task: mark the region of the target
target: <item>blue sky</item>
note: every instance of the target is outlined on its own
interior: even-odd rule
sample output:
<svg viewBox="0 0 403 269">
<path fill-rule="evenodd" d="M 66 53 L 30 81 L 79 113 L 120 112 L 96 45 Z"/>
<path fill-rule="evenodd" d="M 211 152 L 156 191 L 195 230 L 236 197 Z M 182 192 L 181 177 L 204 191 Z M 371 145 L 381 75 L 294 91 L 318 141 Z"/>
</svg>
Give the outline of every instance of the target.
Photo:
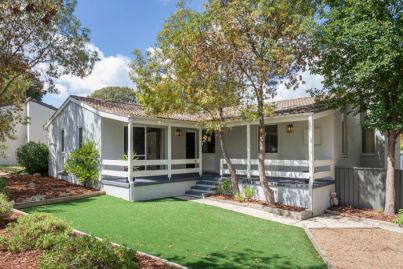
<svg viewBox="0 0 403 269">
<path fill-rule="evenodd" d="M 124 86 L 135 87 L 128 74 L 133 49 L 145 50 L 155 44 L 157 34 L 162 28 L 164 21 L 175 11 L 177 0 L 78 0 L 75 14 L 80 20 L 82 25 L 90 29 L 91 48 L 98 50 L 100 60 L 95 65 L 91 74 L 83 79 L 72 76 L 62 76 L 54 82 L 60 94 L 49 94 L 44 97 L 43 101 L 52 105 L 59 107 L 70 94 L 86 96 L 97 89 L 108 86 Z M 320 86 L 320 77 L 305 75 L 306 84 L 298 92 L 279 90 L 278 99 L 292 98 L 306 95 L 304 88 Z M 204 0 L 193 0 L 190 5 L 193 9 L 202 10 Z"/>
</svg>

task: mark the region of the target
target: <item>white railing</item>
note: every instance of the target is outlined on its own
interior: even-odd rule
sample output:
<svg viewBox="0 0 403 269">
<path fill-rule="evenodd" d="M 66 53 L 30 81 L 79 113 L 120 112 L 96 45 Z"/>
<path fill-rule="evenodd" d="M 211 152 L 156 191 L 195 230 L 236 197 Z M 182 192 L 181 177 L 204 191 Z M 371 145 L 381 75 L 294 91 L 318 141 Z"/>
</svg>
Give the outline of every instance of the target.
<svg viewBox="0 0 403 269">
<path fill-rule="evenodd" d="M 266 159 L 265 162 L 265 166 L 293 167 L 304 167 L 299 171 L 290 171 L 282 170 L 266 169 L 265 174 L 270 177 L 299 178 L 297 179 L 310 179 L 309 166 L 309 160 L 274 160 Z M 314 162 L 315 170 L 314 175 L 314 179 L 329 177 L 334 178 L 334 160 L 317 160 Z M 259 171 L 255 169 L 250 169 L 248 172 L 248 163 L 247 159 L 231 159 L 231 163 L 235 166 L 244 165 L 247 167 L 243 169 L 236 168 L 236 173 L 239 175 L 259 176 Z M 220 159 L 220 175 L 229 174 L 229 170 L 226 166 L 226 162 L 225 159 Z M 251 165 L 258 165 L 258 159 L 251 159 L 250 162 Z M 323 171 L 321 167 L 327 167 Z"/>
<path fill-rule="evenodd" d="M 195 168 L 191 168 L 169 169 L 171 168 L 168 164 L 168 160 L 133 160 L 133 166 L 135 170 L 133 173 L 133 177 L 142 177 L 153 176 L 170 175 L 192 173 L 198 173 L 200 168 L 196 168 L 196 164 L 200 164 L 200 159 L 175 159 L 170 162 L 171 166 L 174 165 L 178 165 L 195 164 Z M 124 178 L 128 178 L 128 172 L 123 170 L 128 167 L 128 160 L 110 160 L 104 159 L 102 162 L 101 176 L 108 176 Z M 112 167 L 120 167 L 120 170 L 112 169 L 107 169 L 104 167 Z M 165 166 L 165 169 L 159 169 L 149 166 Z M 145 167 L 145 170 L 139 170 L 135 167 Z"/>
</svg>

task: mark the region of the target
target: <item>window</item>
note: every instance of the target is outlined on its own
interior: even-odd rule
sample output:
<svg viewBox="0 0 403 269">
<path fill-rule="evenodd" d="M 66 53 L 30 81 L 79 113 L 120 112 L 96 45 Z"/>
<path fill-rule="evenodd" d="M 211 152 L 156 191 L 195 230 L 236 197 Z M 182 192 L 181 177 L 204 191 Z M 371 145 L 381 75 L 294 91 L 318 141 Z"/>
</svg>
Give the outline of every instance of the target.
<svg viewBox="0 0 403 269">
<path fill-rule="evenodd" d="M 206 131 L 203 131 L 202 134 L 203 143 L 202 146 L 202 153 L 215 153 L 215 135 L 214 131 L 210 133 Z"/>
<path fill-rule="evenodd" d="M 375 133 L 373 129 L 369 129 L 363 128 L 362 131 L 362 153 L 375 153 Z"/>
<path fill-rule="evenodd" d="M 145 160 L 145 128 L 143 127 L 133 127 L 133 150 L 134 154 L 136 154 L 137 159 L 141 160 Z M 124 128 L 124 154 L 128 154 L 128 128 L 126 125 Z"/>
<path fill-rule="evenodd" d="M 347 149 L 348 151 L 347 144 L 347 133 L 346 120 L 343 119 L 341 123 L 342 140 L 341 143 L 342 141 L 342 153 L 343 155 L 347 155 Z"/>
<path fill-rule="evenodd" d="M 79 148 L 81 148 L 83 140 L 83 129 L 80 127 L 78 130 L 78 144 Z"/>
<path fill-rule="evenodd" d="M 61 130 L 61 134 L 60 141 L 61 152 L 65 152 L 65 141 L 64 130 Z"/>
<path fill-rule="evenodd" d="M 278 126 L 276 125 L 269 125 L 265 127 L 266 136 L 265 143 L 265 152 L 268 153 L 278 153 Z"/>
</svg>

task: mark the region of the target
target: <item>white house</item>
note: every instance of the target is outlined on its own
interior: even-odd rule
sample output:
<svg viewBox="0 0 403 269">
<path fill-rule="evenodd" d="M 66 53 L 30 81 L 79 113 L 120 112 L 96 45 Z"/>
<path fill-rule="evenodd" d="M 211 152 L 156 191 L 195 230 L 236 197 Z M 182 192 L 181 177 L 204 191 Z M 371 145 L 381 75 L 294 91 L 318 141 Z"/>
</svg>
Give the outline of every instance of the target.
<svg viewBox="0 0 403 269">
<path fill-rule="evenodd" d="M 7 147 L 5 154 L 5 159 L 0 155 L 0 165 L 17 165 L 16 155 L 16 151 L 20 146 L 32 141 L 35 142 L 41 142 L 47 145 L 48 137 L 47 131 L 43 128 L 44 124 L 48 121 L 51 116 L 57 109 L 57 108 L 31 98 L 28 98 L 25 103 L 20 113 L 22 113 L 22 119 L 28 121 L 25 123 L 20 123 L 15 126 L 15 139 L 8 139 L 4 142 Z"/>
<path fill-rule="evenodd" d="M 76 149 L 85 140 L 96 141 L 102 162 L 101 173 L 101 186 L 108 194 L 132 201 L 152 199 L 187 194 L 197 196 L 201 196 L 214 190 L 218 178 L 229 174 L 220 150 L 218 137 L 212 136 L 204 141 L 202 128 L 199 123 L 204 115 L 171 114 L 167 115 L 148 116 L 139 105 L 104 101 L 71 95 L 45 125 L 49 135 L 49 175 L 60 177 L 68 153 Z M 274 102 L 274 114 L 266 119 L 266 172 L 278 202 L 305 207 L 312 210 L 315 215 L 322 213 L 329 205 L 329 195 L 334 189 L 334 165 L 350 167 L 354 166 L 383 167 L 385 163 L 385 140 L 383 135 L 376 131 L 361 129 L 361 116 L 354 117 L 316 105 L 313 98 L 308 97 Z M 241 188 L 247 185 L 256 188 L 256 198 L 264 199 L 258 182 L 257 159 L 258 147 L 257 122 L 248 122 L 240 118 L 239 109 L 232 108 L 225 112 L 231 123 L 225 135 L 229 155 L 242 181 Z M 128 160 L 123 159 L 124 154 L 128 154 Z M 131 158 L 135 154 L 135 161 Z"/>
</svg>

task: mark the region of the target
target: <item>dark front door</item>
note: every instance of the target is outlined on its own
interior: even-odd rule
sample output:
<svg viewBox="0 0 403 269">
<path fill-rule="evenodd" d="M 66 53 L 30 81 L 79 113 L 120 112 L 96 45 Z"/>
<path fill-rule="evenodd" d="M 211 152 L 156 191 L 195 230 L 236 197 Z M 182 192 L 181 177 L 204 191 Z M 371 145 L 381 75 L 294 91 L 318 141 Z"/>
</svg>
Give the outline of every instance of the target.
<svg viewBox="0 0 403 269">
<path fill-rule="evenodd" d="M 186 132 L 186 159 L 195 159 L 196 155 L 195 149 L 195 133 L 191 132 Z M 188 164 L 187 163 L 186 168 L 195 168 L 195 164 Z"/>
</svg>

